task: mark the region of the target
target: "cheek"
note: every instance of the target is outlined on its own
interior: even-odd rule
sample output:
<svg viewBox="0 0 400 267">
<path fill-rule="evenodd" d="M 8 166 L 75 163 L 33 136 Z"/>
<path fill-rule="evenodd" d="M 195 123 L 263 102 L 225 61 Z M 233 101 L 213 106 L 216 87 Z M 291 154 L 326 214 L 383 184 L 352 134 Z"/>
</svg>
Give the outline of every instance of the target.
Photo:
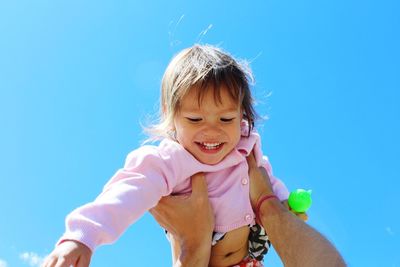
<svg viewBox="0 0 400 267">
<path fill-rule="evenodd" d="M 236 135 L 235 134 L 234 141 L 235 139 L 234 143 L 235 141 L 235 147 L 239 142 L 241 137 L 240 132 Z"/>
<path fill-rule="evenodd" d="M 241 124 L 237 125 L 233 131 L 234 133 L 234 138 L 237 143 L 240 141 L 241 135 L 241 129 L 240 125 Z"/>
<path fill-rule="evenodd" d="M 190 128 L 184 127 L 177 127 L 176 130 L 177 141 L 182 144 L 189 142 L 192 137 L 192 134 Z"/>
<path fill-rule="evenodd" d="M 229 137 L 232 143 L 238 143 L 240 139 L 241 135 L 241 130 L 240 125 L 236 125 L 236 124 L 234 125 L 230 125 L 227 129 L 226 127 L 225 131 Z"/>
</svg>

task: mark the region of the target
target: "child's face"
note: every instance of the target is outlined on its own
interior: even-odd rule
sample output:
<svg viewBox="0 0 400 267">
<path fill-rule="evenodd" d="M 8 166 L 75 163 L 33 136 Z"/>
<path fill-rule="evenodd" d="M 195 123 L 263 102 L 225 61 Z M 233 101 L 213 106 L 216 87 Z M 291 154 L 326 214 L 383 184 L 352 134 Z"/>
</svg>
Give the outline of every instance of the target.
<svg viewBox="0 0 400 267">
<path fill-rule="evenodd" d="M 217 164 L 230 152 L 235 148 L 239 141 L 241 132 L 240 125 L 242 118 L 241 109 L 237 102 L 232 99 L 225 87 L 221 91 L 221 103 L 215 101 L 213 90 L 208 90 L 199 106 L 198 103 L 198 96 L 196 90 L 192 90 L 181 100 L 181 109 L 176 115 L 174 121 L 177 141 L 199 161 L 206 164 Z"/>
</svg>

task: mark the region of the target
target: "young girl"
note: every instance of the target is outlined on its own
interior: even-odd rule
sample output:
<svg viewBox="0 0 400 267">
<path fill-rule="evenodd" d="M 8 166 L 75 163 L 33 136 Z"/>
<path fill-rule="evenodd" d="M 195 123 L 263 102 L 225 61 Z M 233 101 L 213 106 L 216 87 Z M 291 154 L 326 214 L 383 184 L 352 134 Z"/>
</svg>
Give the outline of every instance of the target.
<svg viewBox="0 0 400 267">
<path fill-rule="evenodd" d="M 54 266 L 62 260 L 66 267 L 79 261 L 89 263 L 91 254 L 97 246 L 114 242 L 128 227 L 147 211 L 156 205 L 161 197 L 173 194 L 189 194 L 191 189 L 190 177 L 199 172 L 204 172 L 207 180 L 209 198 L 215 214 L 215 227 L 213 237 L 213 246 L 209 266 L 262 266 L 262 260 L 269 247 L 269 242 L 264 229 L 255 222 L 255 216 L 250 203 L 248 168 L 246 158 L 252 150 L 259 166 L 264 166 L 270 176 L 275 194 L 283 201 L 288 198 L 288 191 L 281 181 L 272 176 L 269 161 L 262 155 L 260 138 L 253 128 L 256 115 L 253 106 L 249 82 L 252 73 L 228 54 L 215 47 L 204 45 L 196 45 L 182 51 L 173 58 L 166 70 L 162 81 L 161 100 L 161 122 L 149 129 L 153 138 L 161 141 L 158 146 L 145 145 L 130 153 L 127 157 L 124 168 L 120 169 L 105 186 L 103 191 L 94 201 L 75 210 L 66 217 L 66 231 L 53 252 L 46 261 L 45 266 Z"/>
</svg>

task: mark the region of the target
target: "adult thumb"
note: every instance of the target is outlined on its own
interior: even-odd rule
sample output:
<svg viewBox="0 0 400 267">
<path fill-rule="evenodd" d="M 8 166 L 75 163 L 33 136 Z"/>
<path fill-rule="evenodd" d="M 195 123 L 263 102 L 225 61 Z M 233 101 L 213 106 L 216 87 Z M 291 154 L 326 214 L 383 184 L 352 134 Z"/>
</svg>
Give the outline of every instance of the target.
<svg viewBox="0 0 400 267">
<path fill-rule="evenodd" d="M 250 154 L 247 157 L 247 161 L 249 168 L 250 169 L 255 168 L 257 167 L 257 163 L 255 157 L 253 149 Z"/>
<path fill-rule="evenodd" d="M 192 192 L 192 196 L 197 196 L 204 195 L 208 197 L 208 189 L 207 184 L 204 173 L 195 173 L 191 178 Z"/>
</svg>

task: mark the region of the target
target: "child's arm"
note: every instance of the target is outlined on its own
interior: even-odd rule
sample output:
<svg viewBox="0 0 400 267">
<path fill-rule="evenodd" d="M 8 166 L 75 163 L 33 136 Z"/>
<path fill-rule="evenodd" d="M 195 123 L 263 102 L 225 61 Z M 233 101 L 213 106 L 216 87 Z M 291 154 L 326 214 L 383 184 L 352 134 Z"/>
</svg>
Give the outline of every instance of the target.
<svg viewBox="0 0 400 267">
<path fill-rule="evenodd" d="M 81 243 L 71 240 L 67 240 L 58 245 L 48 257 L 47 257 L 41 267 L 55 267 L 53 266 L 62 267 L 76 266 L 79 267 L 85 267 L 89 266 L 91 258 L 92 253 L 90 249 Z"/>
<path fill-rule="evenodd" d="M 129 159 L 123 168 L 116 173 L 105 186 L 103 191 L 94 201 L 76 209 L 67 216 L 66 223 L 66 231 L 60 240 L 59 245 L 66 240 L 74 240 L 85 245 L 93 252 L 97 246 L 113 242 L 134 222 L 147 211 L 151 208 L 154 207 L 162 196 L 168 195 L 175 182 L 172 180 L 174 176 L 169 174 L 170 170 L 158 153 L 156 149 L 149 148 L 141 149 L 135 150 L 135 154 L 130 154 Z M 172 178 L 167 180 L 166 173 Z"/>
</svg>

